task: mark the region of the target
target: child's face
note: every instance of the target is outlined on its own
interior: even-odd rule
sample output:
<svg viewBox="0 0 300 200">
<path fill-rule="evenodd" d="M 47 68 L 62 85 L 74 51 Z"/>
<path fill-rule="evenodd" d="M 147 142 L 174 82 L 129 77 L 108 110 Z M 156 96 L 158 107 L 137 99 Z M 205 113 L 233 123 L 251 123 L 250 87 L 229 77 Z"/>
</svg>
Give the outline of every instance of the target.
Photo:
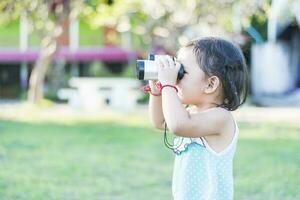
<svg viewBox="0 0 300 200">
<path fill-rule="evenodd" d="M 182 80 L 177 84 L 179 97 L 184 104 L 189 104 L 196 105 L 201 103 L 201 100 L 204 94 L 204 89 L 206 86 L 206 78 L 205 74 L 198 65 L 196 58 L 193 52 L 193 47 L 182 47 L 178 52 L 177 61 L 183 64 L 186 72 L 187 72 L 184 76 Z"/>
</svg>

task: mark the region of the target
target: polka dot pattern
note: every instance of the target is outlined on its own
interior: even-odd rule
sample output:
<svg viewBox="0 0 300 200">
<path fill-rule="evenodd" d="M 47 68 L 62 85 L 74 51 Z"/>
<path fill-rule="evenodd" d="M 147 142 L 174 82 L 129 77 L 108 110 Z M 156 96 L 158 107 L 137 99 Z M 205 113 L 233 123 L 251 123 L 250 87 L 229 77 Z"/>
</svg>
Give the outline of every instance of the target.
<svg viewBox="0 0 300 200">
<path fill-rule="evenodd" d="M 233 200 L 233 159 L 235 152 L 237 140 L 233 140 L 233 145 L 223 154 L 217 155 L 211 152 L 205 147 L 196 143 L 190 143 L 186 145 L 186 149 L 179 154 L 177 153 L 175 156 L 173 176 L 172 187 L 172 191 L 174 200 Z"/>
</svg>

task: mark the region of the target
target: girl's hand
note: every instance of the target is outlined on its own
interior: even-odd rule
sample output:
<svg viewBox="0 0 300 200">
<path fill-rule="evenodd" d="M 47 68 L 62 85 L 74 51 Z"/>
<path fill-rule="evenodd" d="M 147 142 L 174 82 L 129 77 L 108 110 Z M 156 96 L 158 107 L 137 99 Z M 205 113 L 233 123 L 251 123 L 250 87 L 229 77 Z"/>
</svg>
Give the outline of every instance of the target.
<svg viewBox="0 0 300 200">
<path fill-rule="evenodd" d="M 160 92 L 160 91 L 157 87 L 156 85 L 158 81 L 156 80 L 149 80 L 149 85 L 151 89 L 151 91 L 155 94 L 159 94 Z"/>
<path fill-rule="evenodd" d="M 158 70 L 158 79 L 161 83 L 163 85 L 167 84 L 174 85 L 176 84 L 177 80 L 178 72 L 180 68 L 180 64 L 177 62 L 176 64 L 174 61 L 170 56 L 166 55 L 167 56 L 159 56 L 156 60 L 157 63 L 159 67 Z"/>
</svg>

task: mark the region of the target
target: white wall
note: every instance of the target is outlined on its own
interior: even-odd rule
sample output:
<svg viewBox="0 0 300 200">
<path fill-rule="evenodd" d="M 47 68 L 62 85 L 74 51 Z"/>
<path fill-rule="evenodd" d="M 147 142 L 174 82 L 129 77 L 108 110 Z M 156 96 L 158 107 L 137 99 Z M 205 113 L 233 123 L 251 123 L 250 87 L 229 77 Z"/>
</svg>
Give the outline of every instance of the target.
<svg viewBox="0 0 300 200">
<path fill-rule="evenodd" d="M 292 71 L 290 65 L 290 48 L 288 43 L 278 41 L 275 43 L 271 42 L 267 42 L 262 44 L 256 44 L 252 46 L 251 61 L 251 83 L 253 94 L 254 96 L 271 95 L 280 95 L 291 90 L 295 85 L 295 78 L 292 74 Z"/>
</svg>

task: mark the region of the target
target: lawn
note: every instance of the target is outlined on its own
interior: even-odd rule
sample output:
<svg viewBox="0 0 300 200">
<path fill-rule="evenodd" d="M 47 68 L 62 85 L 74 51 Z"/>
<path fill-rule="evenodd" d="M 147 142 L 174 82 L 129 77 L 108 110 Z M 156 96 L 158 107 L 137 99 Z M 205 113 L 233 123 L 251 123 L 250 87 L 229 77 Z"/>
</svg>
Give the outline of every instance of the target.
<svg viewBox="0 0 300 200">
<path fill-rule="evenodd" d="M 154 130 L 149 124 L 144 113 L 137 115 L 122 115 L 118 117 L 102 118 L 90 120 L 70 120 L 59 117 L 53 120 L 25 120 L 0 118 L 0 199 L 7 200 L 16 199 L 20 200 L 59 199 L 74 200 L 78 199 L 121 200 L 164 200 L 171 199 L 171 183 L 173 159 L 174 155 L 164 146 L 161 131 Z M 240 130 L 240 136 L 234 165 L 235 187 L 235 200 L 300 200 L 300 124 L 282 124 L 267 122 L 239 122 Z"/>
</svg>

